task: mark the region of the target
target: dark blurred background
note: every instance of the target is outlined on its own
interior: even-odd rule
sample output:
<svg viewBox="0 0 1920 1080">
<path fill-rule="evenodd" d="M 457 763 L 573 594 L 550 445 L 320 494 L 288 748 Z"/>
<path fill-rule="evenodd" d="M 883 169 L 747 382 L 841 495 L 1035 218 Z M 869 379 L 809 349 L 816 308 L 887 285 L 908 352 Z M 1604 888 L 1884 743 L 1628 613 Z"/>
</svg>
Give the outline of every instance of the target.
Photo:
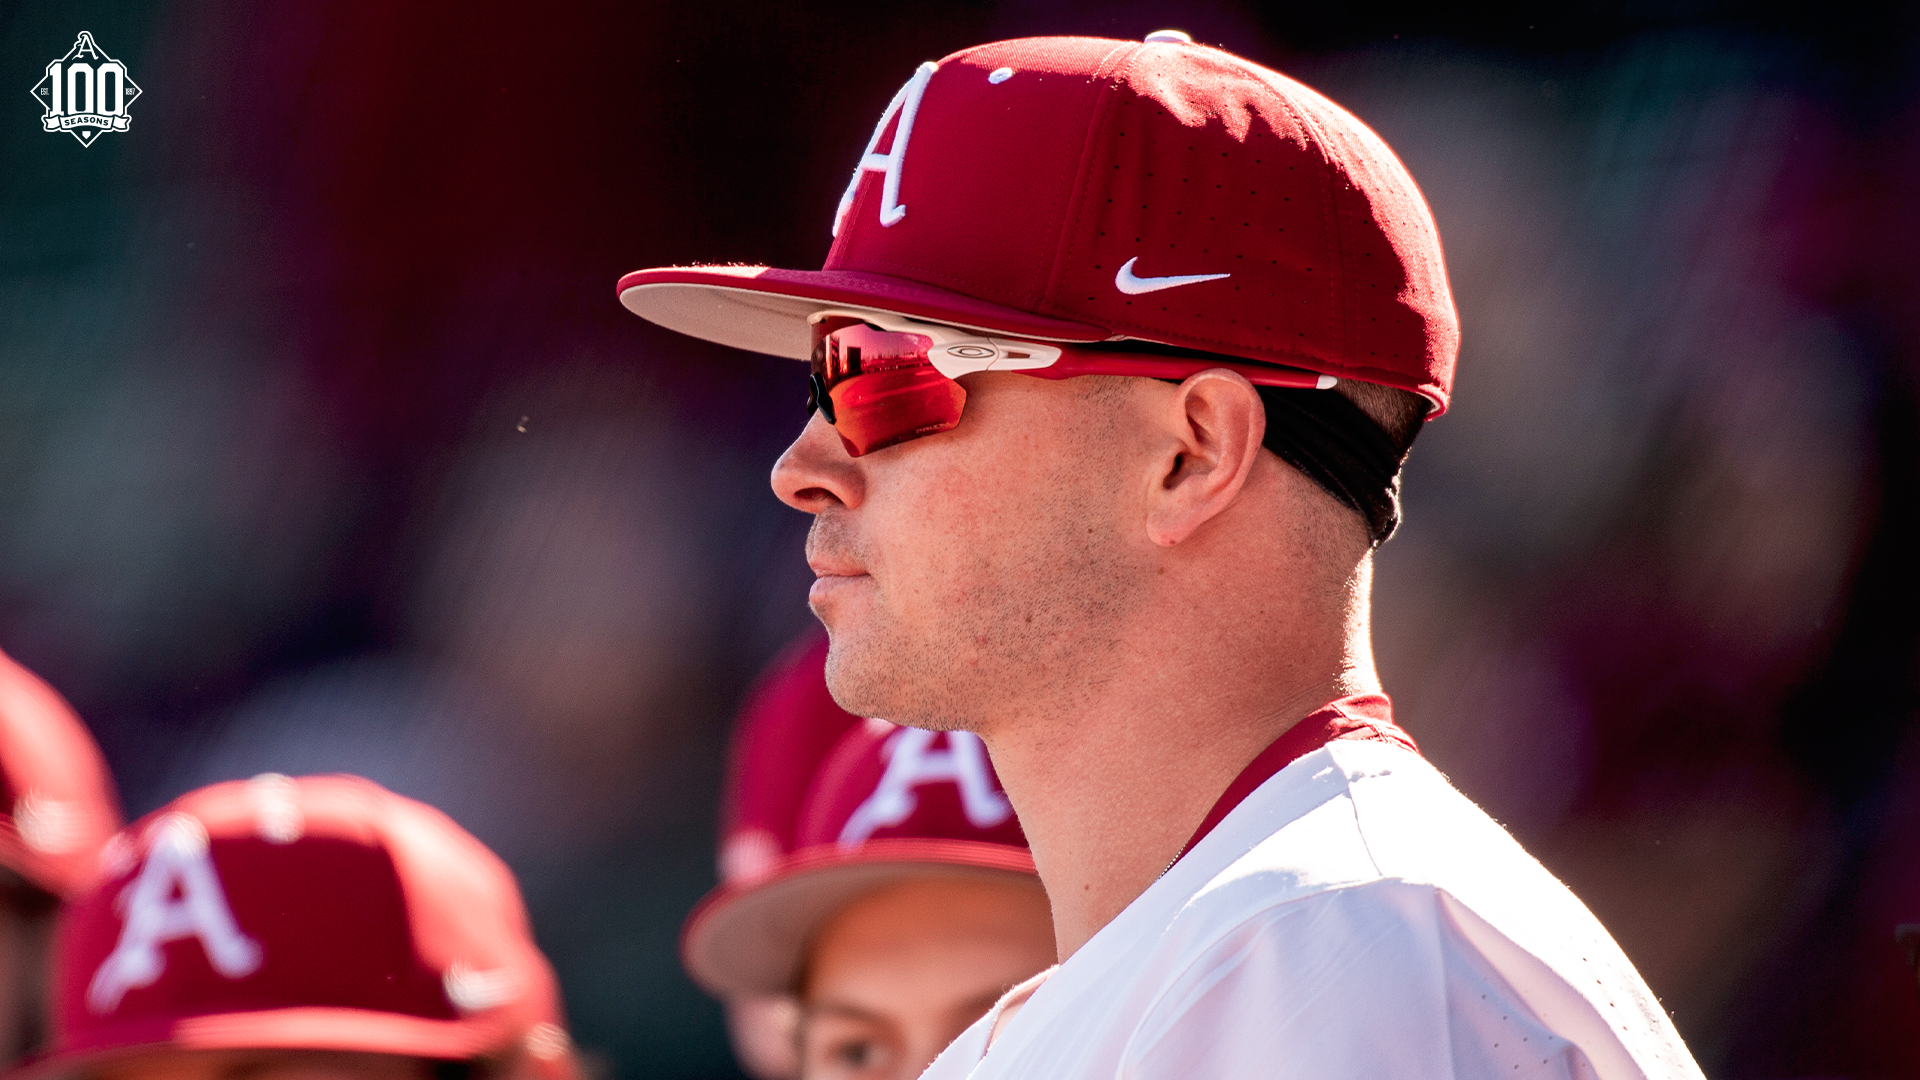
<svg viewBox="0 0 1920 1080">
<path fill-rule="evenodd" d="M 836 200 L 878 113 L 919 61 L 993 38 L 1062 31 L 1131 37 L 1174 26 L 1300 77 L 1353 109 L 1393 143 L 1429 195 L 1445 239 L 1465 332 L 1456 409 L 1423 436 L 1407 475 L 1409 523 L 1380 555 L 1377 634 L 1385 678 L 1428 754 L 1567 879 L 1616 933 L 1714 1078 L 1920 1075 L 1920 997 L 1892 929 L 1920 919 L 1920 515 L 1920 35 L 1913 8 L 1623 3 L 1500 8 L 1048 0 L 960 3 L 122 3 L 1 2 L 0 161 L 0 645 L 64 690 L 96 730 L 135 814 L 202 782 L 263 772 L 357 771 L 445 808 L 515 865 L 564 982 L 578 1038 L 620 1078 L 732 1075 L 717 1010 L 685 981 L 673 955 L 678 920 L 710 882 L 713 803 L 729 714 L 760 664 L 807 625 L 802 518 L 771 498 L 764 474 L 802 420 L 802 367 L 668 336 L 622 311 L 612 293 L 619 273 L 646 265 L 711 260 L 818 265 Z M 85 29 L 144 87 L 129 130 L 83 145 L 40 129 L 31 86 Z"/>
</svg>

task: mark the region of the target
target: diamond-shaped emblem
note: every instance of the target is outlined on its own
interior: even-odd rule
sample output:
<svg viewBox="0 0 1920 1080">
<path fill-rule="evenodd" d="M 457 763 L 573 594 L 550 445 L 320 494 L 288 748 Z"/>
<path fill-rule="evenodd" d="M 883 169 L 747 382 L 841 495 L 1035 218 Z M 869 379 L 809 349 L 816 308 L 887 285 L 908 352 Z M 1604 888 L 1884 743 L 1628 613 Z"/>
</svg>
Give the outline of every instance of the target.
<svg viewBox="0 0 1920 1080">
<path fill-rule="evenodd" d="M 122 64 L 104 53 L 89 32 L 80 32 L 72 49 L 63 57 L 49 63 L 42 77 L 30 92 L 44 109 L 42 123 L 44 131 L 70 133 L 84 146 L 91 146 L 100 135 L 110 131 L 127 131 L 130 121 L 129 108 L 142 92 Z"/>
</svg>

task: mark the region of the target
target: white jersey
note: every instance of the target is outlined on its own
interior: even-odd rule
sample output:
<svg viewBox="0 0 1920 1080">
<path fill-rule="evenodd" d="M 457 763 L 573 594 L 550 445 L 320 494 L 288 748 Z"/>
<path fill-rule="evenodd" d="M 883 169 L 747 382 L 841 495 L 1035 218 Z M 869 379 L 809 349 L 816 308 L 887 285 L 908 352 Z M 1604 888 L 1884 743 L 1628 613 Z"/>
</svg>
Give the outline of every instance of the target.
<svg viewBox="0 0 1920 1080">
<path fill-rule="evenodd" d="M 922 1080 L 1202 1080 L 1206 1078 L 1283 1077 L 1309 1080 L 1466 1077 L 1697 1080 L 1702 1075 L 1654 996 L 1601 925 L 1569 891 L 1416 752 L 1376 741 L 1336 741 L 1301 757 L 1267 779 L 1155 883 L 1046 978 L 986 1051 L 998 1007 L 969 1029 L 932 1064 Z"/>
</svg>

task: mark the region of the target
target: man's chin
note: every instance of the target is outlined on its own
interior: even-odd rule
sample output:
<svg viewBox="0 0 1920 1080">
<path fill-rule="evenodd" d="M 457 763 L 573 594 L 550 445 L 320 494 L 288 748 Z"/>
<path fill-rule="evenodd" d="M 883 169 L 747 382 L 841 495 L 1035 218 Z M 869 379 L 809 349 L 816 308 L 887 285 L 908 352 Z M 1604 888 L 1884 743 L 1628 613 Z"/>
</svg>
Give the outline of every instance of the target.
<svg viewBox="0 0 1920 1080">
<path fill-rule="evenodd" d="M 825 668 L 827 687 L 837 703 L 848 712 L 862 716 L 887 716 L 887 692 L 879 673 L 879 665 L 872 663 L 864 637 L 847 624 L 852 620 L 830 619 L 816 608 L 815 613 L 828 631 L 829 645 Z"/>
<path fill-rule="evenodd" d="M 847 611 L 835 611 L 831 620 L 823 618 L 830 639 L 825 671 L 827 686 L 838 705 L 852 714 L 868 717 L 878 717 L 905 723 L 904 717 L 915 711 L 905 699 L 912 691 L 899 662 L 902 643 L 895 637 L 877 631 L 870 620 L 850 618 Z"/>
<path fill-rule="evenodd" d="M 972 730 L 971 726 L 951 714 L 951 702 L 935 686 L 940 680 L 917 668 L 908 659 L 912 649 L 896 635 L 854 631 L 842 625 L 828 624 L 829 647 L 825 670 L 827 686 L 835 701 L 845 710 L 859 716 L 881 718 L 900 725 L 937 730 Z"/>
</svg>

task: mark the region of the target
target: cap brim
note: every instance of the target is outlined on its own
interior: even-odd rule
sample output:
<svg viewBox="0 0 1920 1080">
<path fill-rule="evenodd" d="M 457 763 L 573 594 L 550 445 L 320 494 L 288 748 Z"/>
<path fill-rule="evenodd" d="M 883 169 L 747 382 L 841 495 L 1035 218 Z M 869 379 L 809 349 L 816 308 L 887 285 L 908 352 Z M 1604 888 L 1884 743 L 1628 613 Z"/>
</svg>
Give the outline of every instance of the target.
<svg viewBox="0 0 1920 1080">
<path fill-rule="evenodd" d="M 157 1053 L 220 1050 L 310 1050 L 359 1052 L 444 1060 L 465 1060 L 513 1050 L 513 1041 L 498 1024 L 479 1020 L 438 1020 L 351 1008 L 289 1008 L 196 1016 L 132 1024 L 101 1030 L 91 1044 L 64 1048 L 25 1062 L 8 1073 L 4 1080 L 50 1080 L 79 1076 L 113 1063 Z"/>
<path fill-rule="evenodd" d="M 641 270 L 625 275 L 617 285 L 621 302 L 634 313 L 671 330 L 745 350 L 798 359 L 809 358 L 812 344 L 807 317 L 827 307 L 856 307 L 985 332 L 1063 342 L 1090 343 L 1109 339 L 1112 335 L 1103 328 L 997 305 L 906 279 L 855 271 L 799 271 L 757 266 L 693 266 Z"/>
<path fill-rule="evenodd" d="M 799 975 L 805 948 L 827 919 L 860 896 L 905 878 L 931 876 L 1036 879 L 1031 855 L 1026 849 L 1000 844 L 958 840 L 887 839 L 870 841 L 850 851 L 831 846 L 803 850 L 782 860 L 769 873 L 749 881 L 720 886 L 701 901 L 683 928 L 681 943 L 682 961 L 693 979 L 712 994 L 721 995 L 790 993 Z"/>
</svg>

